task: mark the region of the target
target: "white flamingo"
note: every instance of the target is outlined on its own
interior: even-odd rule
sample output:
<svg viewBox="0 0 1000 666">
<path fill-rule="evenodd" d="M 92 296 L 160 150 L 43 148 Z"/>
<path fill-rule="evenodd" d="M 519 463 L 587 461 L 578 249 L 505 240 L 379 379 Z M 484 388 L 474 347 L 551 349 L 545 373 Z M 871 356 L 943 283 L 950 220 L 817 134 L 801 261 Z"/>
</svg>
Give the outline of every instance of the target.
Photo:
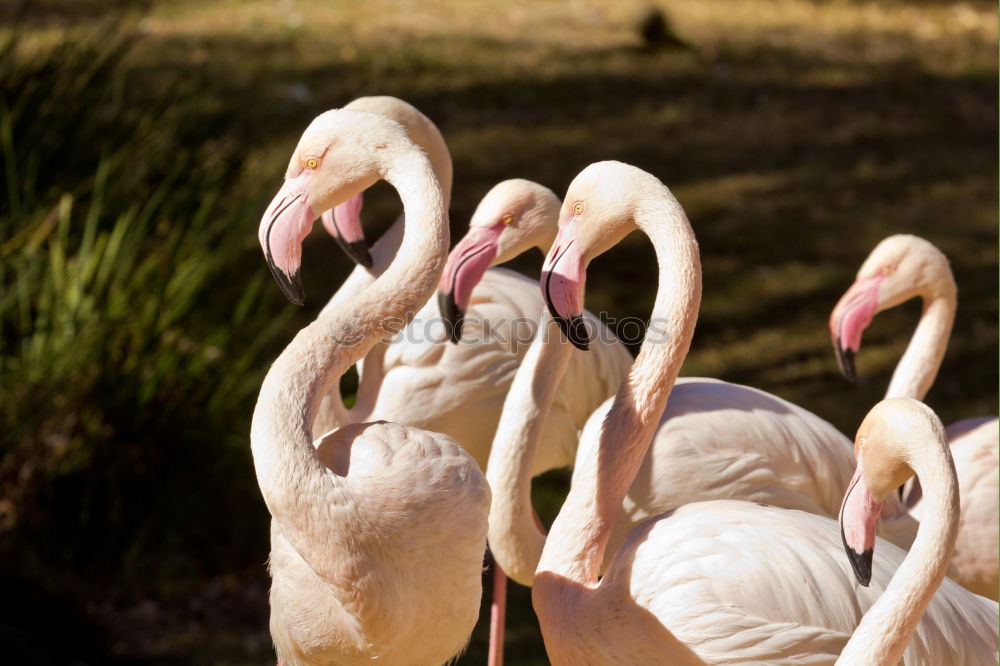
<svg viewBox="0 0 1000 666">
<path fill-rule="evenodd" d="M 915 474 L 927 491 L 927 509 L 909 554 L 896 567 L 889 587 L 866 613 L 841 655 L 840 662 L 855 664 L 894 665 L 904 657 L 931 663 L 994 663 L 997 658 L 997 604 L 946 581 L 948 593 L 935 592 L 945 579 L 958 533 L 960 508 L 958 480 L 943 425 L 932 409 L 912 398 L 884 399 L 869 412 L 859 429 L 855 441 L 857 469 L 845 496 L 840 519 L 843 544 L 860 583 L 869 585 L 875 551 L 889 546 L 874 539 L 874 526 L 881 502 Z M 943 639 L 955 652 L 934 657 L 930 645 L 919 643 L 906 647 L 922 613 L 931 608 L 927 629 L 933 624 L 943 631 L 949 618 L 956 633 Z M 926 641 L 941 641 L 943 637 L 927 634 Z"/>
<path fill-rule="evenodd" d="M 586 168 L 571 184 L 564 203 L 560 232 L 543 268 L 542 285 L 556 321 L 574 343 L 587 335 L 579 323 L 586 264 L 637 227 L 651 238 L 661 270 L 652 320 L 669 322 L 666 336 L 654 341 L 649 335 L 606 416 L 583 434 L 569 495 L 551 529 L 534 581 L 533 602 L 553 664 L 831 663 L 840 651 L 864 640 L 896 640 L 897 632 L 864 632 L 848 642 L 863 613 L 886 590 L 889 619 L 911 628 L 921 609 L 908 603 L 908 592 L 925 581 L 900 576 L 889 586 L 890 571 L 906 556 L 909 572 L 933 564 L 933 581 L 940 581 L 947 563 L 947 539 L 928 532 L 943 521 L 926 521 L 909 556 L 886 543 L 879 544 L 880 562 L 869 588 L 858 588 L 844 555 L 837 523 L 826 517 L 729 500 L 693 503 L 648 521 L 631 531 L 601 580 L 597 579 L 614 520 L 654 435 L 693 334 L 701 288 L 698 247 L 683 210 L 661 182 L 634 167 L 607 161 Z M 917 627 L 903 660 L 906 664 L 995 663 L 997 606 L 946 579 Z M 912 454 L 917 473 L 924 473 L 928 447 L 917 446 Z"/>
<path fill-rule="evenodd" d="M 340 376 L 382 337 L 396 332 L 419 305 L 431 296 L 443 268 L 448 246 L 448 220 L 442 192 L 425 154 L 410 141 L 401 125 L 375 114 L 338 109 L 319 115 L 305 131 L 292 156 L 284 184 L 263 216 L 259 237 L 272 270 L 286 286 L 297 284 L 301 243 L 316 218 L 315 211 L 329 208 L 383 178 L 397 188 L 408 216 L 398 256 L 380 278 L 300 331 L 273 365 L 264 380 L 252 421 L 251 444 L 259 485 L 271 517 L 271 633 L 281 661 L 291 664 L 440 664 L 462 651 L 477 620 L 482 591 L 481 574 L 490 491 L 475 461 L 449 436 L 383 422 L 343 424 L 314 447 L 311 434 L 321 398 L 336 389 Z"/>
<path fill-rule="evenodd" d="M 911 235 L 893 235 L 880 242 L 861 266 L 855 282 L 840 300 L 830 316 L 830 329 L 839 364 L 846 377 L 853 381 L 855 377 L 854 356 L 859 351 L 863 332 L 876 314 L 919 296 L 924 304 L 920 322 L 894 372 L 885 398 L 908 397 L 923 400 L 935 380 L 948 344 L 957 305 L 957 287 L 946 256 L 927 240 Z M 958 540 L 952 560 L 952 577 L 977 594 L 997 599 L 1000 586 L 1000 430 L 996 416 L 961 420 L 946 428 L 958 474 L 962 508 Z M 919 519 L 923 513 L 919 483 L 914 483 L 906 501 L 912 514 Z"/>
</svg>

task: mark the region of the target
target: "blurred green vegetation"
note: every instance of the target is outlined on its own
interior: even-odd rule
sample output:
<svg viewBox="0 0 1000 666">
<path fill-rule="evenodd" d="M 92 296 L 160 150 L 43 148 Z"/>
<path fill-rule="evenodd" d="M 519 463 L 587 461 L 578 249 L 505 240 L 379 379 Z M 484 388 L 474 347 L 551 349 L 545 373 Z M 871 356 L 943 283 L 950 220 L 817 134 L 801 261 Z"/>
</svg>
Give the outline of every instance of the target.
<svg viewBox="0 0 1000 666">
<path fill-rule="evenodd" d="M 266 365 L 280 345 L 290 318 L 279 308 L 264 311 L 261 292 L 272 287 L 269 275 L 250 270 L 252 243 L 232 243 L 232 230 L 248 217 L 247 204 L 224 199 L 244 158 L 231 142 L 217 140 L 214 127 L 194 127 L 187 91 L 179 84 L 151 103 L 135 104 L 124 81 L 122 60 L 132 44 L 127 30 L 115 25 L 22 59 L 9 56 L 22 46 L 13 35 L 5 44 L 0 73 L 4 85 L 0 113 L 0 135 L 6 190 L 0 213 L 3 294 L 0 298 L 3 344 L 0 391 L 3 437 L 0 452 L 0 574 L 39 586 L 10 596 L 0 618 L 16 625 L 50 622 L 44 606 L 35 618 L 26 612 L 42 594 L 85 597 L 113 582 L 116 587 L 149 594 L 231 571 L 234 553 L 260 552 L 268 541 L 261 517 L 233 520 L 231 512 L 250 502 L 261 512 L 247 449 L 248 417 Z"/>
<path fill-rule="evenodd" d="M 267 631 L 267 515 L 257 489 L 248 447 L 249 419 L 266 366 L 331 293 L 350 267 L 327 238 L 314 234 L 304 252 L 307 306 L 298 311 L 285 304 L 261 260 L 255 228 L 301 130 L 315 114 L 365 94 L 395 94 L 415 104 L 439 124 L 456 161 L 452 225 L 458 235 L 482 194 L 503 177 L 530 177 L 560 192 L 584 165 L 603 158 L 629 161 L 661 177 L 684 204 L 701 244 L 705 275 L 703 309 L 685 375 L 703 374 L 762 387 L 814 410 L 849 434 L 883 390 L 920 312 L 916 303 L 879 316 L 866 334 L 857 388 L 838 378 L 825 325 L 829 311 L 872 246 L 890 232 L 922 234 L 950 255 L 959 285 L 960 307 L 950 349 L 928 401 L 946 421 L 997 411 L 997 9 L 992 3 L 813 3 L 796 0 L 664 4 L 685 46 L 643 44 L 636 22 L 645 1 L 396 3 L 389 0 L 331 5 L 315 0 L 204 3 L 42 0 L 0 8 L 0 145 L 3 181 L 0 202 L 0 523 L 0 643 L 13 627 L 92 663 L 273 663 Z M 593 264 L 587 306 L 620 317 L 648 313 L 656 264 L 646 241 L 635 235 Z M 546 663 L 527 589 L 511 590 L 508 663 Z M 371 239 L 394 217 L 399 200 L 383 185 L 365 203 Z M 568 476 L 556 471 L 535 484 L 545 520 L 553 516 Z M 481 621 L 463 663 L 484 663 L 487 626 Z M 525 256 L 514 267 L 535 275 L 541 257 Z"/>
</svg>

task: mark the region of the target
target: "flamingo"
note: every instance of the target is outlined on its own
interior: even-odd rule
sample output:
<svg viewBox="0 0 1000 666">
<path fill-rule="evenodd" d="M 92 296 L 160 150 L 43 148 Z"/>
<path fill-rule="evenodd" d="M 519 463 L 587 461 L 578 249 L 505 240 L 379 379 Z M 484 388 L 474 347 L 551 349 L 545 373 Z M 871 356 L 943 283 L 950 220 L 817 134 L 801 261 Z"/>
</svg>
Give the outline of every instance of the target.
<svg viewBox="0 0 1000 666">
<path fill-rule="evenodd" d="M 259 486 L 272 518 L 270 568 L 272 578 L 270 629 L 280 661 L 285 664 L 439 664 L 456 656 L 465 647 L 477 618 L 482 593 L 481 578 L 490 492 L 477 463 L 452 437 L 392 423 L 343 423 L 313 446 L 313 422 L 322 397 L 334 391 L 342 372 L 366 354 L 379 338 L 396 333 L 420 304 L 430 297 L 443 269 L 448 246 L 448 221 L 443 194 L 426 156 L 407 136 L 402 126 L 377 114 L 335 109 L 318 116 L 305 131 L 293 154 L 282 186 L 262 218 L 259 238 L 273 274 L 286 287 L 299 284 L 300 244 L 315 220 L 314 211 L 327 209 L 383 178 L 398 190 L 407 214 L 400 250 L 389 268 L 363 292 L 352 296 L 300 331 L 277 359 L 264 380 L 251 424 L 251 447 Z"/>
<path fill-rule="evenodd" d="M 830 316 L 830 329 L 839 365 L 848 380 L 855 380 L 855 354 L 859 351 L 863 332 L 878 312 L 889 309 L 914 297 L 920 297 L 925 304 L 919 324 L 894 372 L 885 397 L 908 397 L 923 400 L 935 380 L 948 344 L 957 306 L 957 287 L 946 256 L 930 242 L 912 235 L 893 235 L 880 242 L 861 266 L 855 282 L 839 301 Z M 996 600 L 1000 591 L 1000 532 L 997 527 L 1000 516 L 1000 428 L 996 417 L 979 417 L 956 422 L 946 429 L 958 473 L 962 512 L 956 548 L 952 559 L 953 577 L 970 590 Z M 920 519 L 923 512 L 919 485 L 915 482 L 906 502 L 911 514 Z"/>
<path fill-rule="evenodd" d="M 587 332 L 580 320 L 586 264 L 637 227 L 651 238 L 661 267 L 652 321 L 666 322 L 664 334 L 655 339 L 649 334 L 607 413 L 584 431 L 568 497 L 553 524 L 536 572 L 532 596 L 549 656 L 554 664 L 832 663 L 838 653 L 863 640 L 876 640 L 871 632 L 850 636 L 863 614 L 885 590 L 886 601 L 876 619 L 918 626 L 903 659 L 906 664 L 995 663 L 997 605 L 945 579 L 918 625 L 906 595 L 917 581 L 907 574 L 934 564 L 933 580 L 942 580 L 948 541 L 930 532 L 944 521 L 927 521 L 909 556 L 885 542 L 879 543 L 880 561 L 867 588 L 854 581 L 837 522 L 824 516 L 733 500 L 696 501 L 633 528 L 599 581 L 600 566 L 616 515 L 650 445 L 692 337 L 701 293 L 700 263 L 696 240 L 681 206 L 660 180 L 636 168 L 612 161 L 590 165 L 574 179 L 564 200 L 559 234 L 544 264 L 541 283 L 556 324 L 574 345 L 586 342 Z M 926 447 L 915 447 L 913 461 L 918 473 L 925 473 Z M 905 557 L 901 575 L 889 585 L 891 573 Z M 874 527 L 874 514 L 868 513 L 864 525 Z"/>
<path fill-rule="evenodd" d="M 869 608 L 839 658 L 844 663 L 887 665 L 898 664 L 923 612 L 928 608 L 968 621 L 959 631 L 954 662 L 996 663 L 997 655 L 996 638 L 997 604 L 948 582 L 954 595 L 935 593 L 943 582 L 959 532 L 960 498 L 959 483 L 944 427 L 935 413 L 923 403 L 911 398 L 885 398 L 869 412 L 858 431 L 855 442 L 857 469 L 846 493 L 840 519 L 843 544 L 859 582 L 868 586 L 872 572 L 874 551 L 883 547 L 873 536 L 880 503 L 915 474 L 927 489 L 927 508 L 918 534 L 909 553 L 897 567 L 889 586 L 875 604 Z M 925 653 L 921 658 L 940 664 Z"/>
</svg>

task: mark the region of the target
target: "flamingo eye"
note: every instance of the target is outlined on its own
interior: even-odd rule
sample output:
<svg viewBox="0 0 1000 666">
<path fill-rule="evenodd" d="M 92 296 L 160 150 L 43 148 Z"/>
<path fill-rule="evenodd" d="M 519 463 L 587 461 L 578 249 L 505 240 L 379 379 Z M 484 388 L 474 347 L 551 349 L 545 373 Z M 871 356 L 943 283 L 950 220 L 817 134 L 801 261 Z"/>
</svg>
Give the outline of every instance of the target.
<svg viewBox="0 0 1000 666">
<path fill-rule="evenodd" d="M 883 276 L 887 276 L 891 275 L 894 271 L 895 267 L 890 265 L 888 265 L 883 267 L 881 272 Z"/>
<path fill-rule="evenodd" d="M 305 160 L 305 164 L 308 169 L 314 169 L 318 168 L 319 160 L 315 157 L 310 157 Z"/>
<path fill-rule="evenodd" d="M 584 206 L 583 202 L 576 202 L 573 209 L 575 215 L 580 215 L 582 214 L 584 210 Z"/>
<path fill-rule="evenodd" d="M 510 214 L 505 214 L 501 219 L 502 223 L 507 226 L 511 225 L 513 221 L 513 216 Z"/>
</svg>

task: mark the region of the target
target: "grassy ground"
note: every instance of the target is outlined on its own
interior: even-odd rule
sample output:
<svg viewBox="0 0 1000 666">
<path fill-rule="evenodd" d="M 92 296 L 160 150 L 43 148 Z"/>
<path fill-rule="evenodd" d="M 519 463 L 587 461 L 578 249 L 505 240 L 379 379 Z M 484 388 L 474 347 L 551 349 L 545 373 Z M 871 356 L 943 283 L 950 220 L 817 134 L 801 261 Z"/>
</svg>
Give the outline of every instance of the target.
<svg viewBox="0 0 1000 666">
<path fill-rule="evenodd" d="M 881 393 L 919 313 L 916 303 L 881 315 L 866 334 L 857 388 L 838 378 L 825 324 L 829 311 L 872 246 L 889 233 L 917 233 L 939 245 L 951 259 L 962 299 L 949 353 L 928 402 L 948 421 L 997 410 L 997 15 L 994 3 L 749 1 L 661 2 L 682 45 L 645 46 L 635 28 L 647 1 L 493 3 L 482 1 L 328 3 L 302 0 L 144 3 L 44 0 L 0 9 L 4 21 L 0 129 L 6 202 L 0 198 L 3 366 L 0 456 L 0 573 L 11 592 L 0 606 L 0 621 L 92 662 L 266 664 L 271 660 L 266 629 L 266 513 L 257 493 L 248 454 L 249 417 L 263 370 L 297 328 L 311 318 L 349 266 L 318 233 L 304 252 L 307 308 L 293 312 L 270 281 L 256 245 L 256 225 L 301 130 L 316 113 L 364 94 L 393 94 L 413 102 L 440 125 L 455 158 L 454 230 L 460 230 L 484 192 L 503 177 L 530 177 L 560 192 L 584 165 L 603 158 L 628 161 L 659 175 L 684 205 L 700 239 L 705 275 L 703 310 L 686 371 L 762 386 L 817 412 L 849 434 Z M 587 307 L 619 316 L 648 313 L 655 262 L 645 240 L 635 235 L 593 265 Z M 509 663 L 546 663 L 526 591 L 515 589 L 512 598 Z M 384 186 L 365 204 L 372 238 L 394 214 L 398 200 Z M 463 664 L 484 662 L 485 625 L 481 622 Z M 551 505 L 566 475 L 552 474 L 536 485 Z M 516 267 L 535 274 L 541 257 L 531 256 Z"/>
</svg>

